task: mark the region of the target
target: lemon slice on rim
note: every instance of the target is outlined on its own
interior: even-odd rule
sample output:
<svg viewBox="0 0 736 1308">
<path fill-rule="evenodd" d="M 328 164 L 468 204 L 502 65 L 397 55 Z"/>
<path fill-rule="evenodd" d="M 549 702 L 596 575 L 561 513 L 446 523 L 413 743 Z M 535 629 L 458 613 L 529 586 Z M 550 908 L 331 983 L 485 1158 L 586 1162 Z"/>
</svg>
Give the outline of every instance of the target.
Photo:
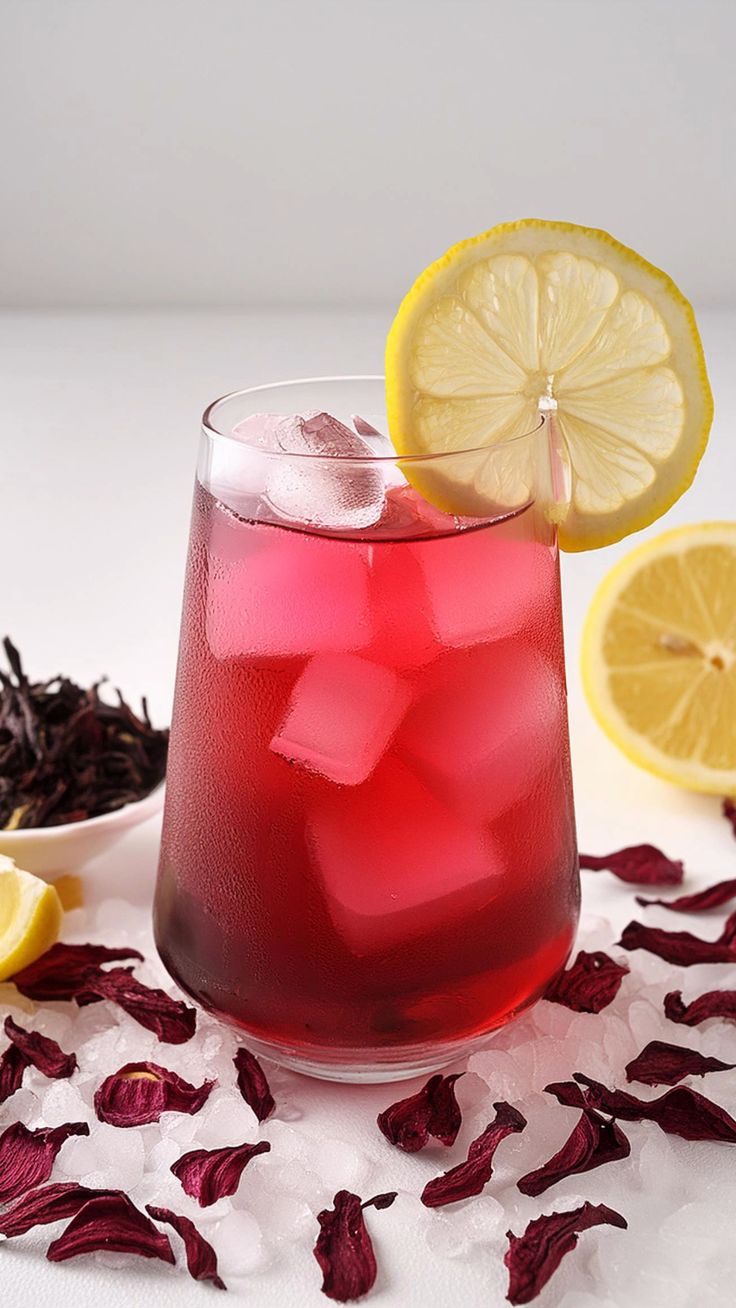
<svg viewBox="0 0 736 1308">
<path fill-rule="evenodd" d="M 63 914 L 60 898 L 54 887 L 41 879 L 15 866 L 12 860 L 0 855 L 0 981 L 6 980 L 41 956 L 55 943 L 59 935 Z"/>
<path fill-rule="evenodd" d="M 591 707 L 605 733 L 638 765 L 689 789 L 727 795 L 736 794 L 736 522 L 713 522 L 670 530 L 636 548 L 615 566 L 600 585 L 586 619 L 582 655 L 583 685 Z"/>
<path fill-rule="evenodd" d="M 582 550 L 611 543 L 659 518 L 690 484 L 707 441 L 712 415 L 712 401 L 701 342 L 691 307 L 668 276 L 604 232 L 565 223 L 530 220 L 501 225 L 455 246 L 421 275 L 401 305 L 386 342 L 386 380 L 389 427 L 396 450 L 401 456 L 437 454 L 505 444 L 495 457 L 447 460 L 435 465 L 404 465 L 404 472 L 429 499 L 450 512 L 482 516 L 504 486 L 510 502 L 522 502 L 530 470 L 513 466 L 523 460 L 525 443 L 510 440 L 533 430 L 546 410 L 570 477 L 559 542 L 567 550 Z"/>
</svg>

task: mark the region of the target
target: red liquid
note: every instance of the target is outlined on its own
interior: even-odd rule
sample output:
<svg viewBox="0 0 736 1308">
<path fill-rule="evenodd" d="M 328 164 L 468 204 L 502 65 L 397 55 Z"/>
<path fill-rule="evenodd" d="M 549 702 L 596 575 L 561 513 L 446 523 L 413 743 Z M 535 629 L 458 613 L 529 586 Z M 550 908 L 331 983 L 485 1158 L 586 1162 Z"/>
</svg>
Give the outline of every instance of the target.
<svg viewBox="0 0 736 1308">
<path fill-rule="evenodd" d="M 427 536 L 427 522 L 372 529 L 370 539 L 337 539 L 235 517 L 198 485 L 195 499 L 155 919 L 158 946 L 169 971 L 199 1002 L 246 1030 L 277 1056 L 323 1069 L 431 1067 L 458 1046 L 502 1024 L 538 997 L 568 956 L 577 921 L 579 895 L 569 766 L 557 558 L 551 531 L 532 510 L 485 527 Z"/>
</svg>

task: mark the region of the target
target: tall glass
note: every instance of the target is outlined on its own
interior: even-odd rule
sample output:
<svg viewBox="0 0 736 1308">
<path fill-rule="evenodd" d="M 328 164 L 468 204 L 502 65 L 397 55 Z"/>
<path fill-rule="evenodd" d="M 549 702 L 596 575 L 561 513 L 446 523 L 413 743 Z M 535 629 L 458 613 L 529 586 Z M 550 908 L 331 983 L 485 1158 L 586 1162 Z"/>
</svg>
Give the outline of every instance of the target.
<svg viewBox="0 0 736 1308">
<path fill-rule="evenodd" d="M 578 920 L 579 890 L 569 758 L 556 532 L 538 501 L 553 482 L 547 424 L 495 448 L 401 460 L 368 427 L 385 430 L 382 378 L 352 378 L 290 383 L 240 392 L 213 403 L 204 416 L 189 553 L 155 914 L 157 946 L 170 973 L 198 1002 L 247 1033 L 251 1048 L 306 1073 L 342 1080 L 391 1080 L 441 1066 L 476 1045 L 535 1001 L 568 958 Z M 270 414 L 302 414 L 324 410 L 346 422 L 359 413 L 366 446 L 361 454 L 308 454 L 273 445 Z M 423 497 L 442 503 L 450 493 L 477 517 L 452 517 Z"/>
</svg>

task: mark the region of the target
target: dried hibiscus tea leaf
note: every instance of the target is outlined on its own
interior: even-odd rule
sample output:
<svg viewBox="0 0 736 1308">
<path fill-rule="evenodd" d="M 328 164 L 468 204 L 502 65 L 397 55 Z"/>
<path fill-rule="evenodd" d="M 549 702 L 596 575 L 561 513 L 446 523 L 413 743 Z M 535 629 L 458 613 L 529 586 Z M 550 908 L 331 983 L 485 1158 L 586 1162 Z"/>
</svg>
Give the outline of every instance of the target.
<svg viewBox="0 0 736 1308">
<path fill-rule="evenodd" d="M 80 1208 L 63 1232 L 48 1248 L 46 1256 L 51 1262 L 60 1262 L 80 1255 L 98 1251 L 124 1252 L 147 1258 L 158 1258 L 172 1265 L 175 1260 L 168 1237 L 156 1228 L 148 1217 L 139 1210 L 124 1193 L 115 1193 L 91 1199 Z"/>
<path fill-rule="evenodd" d="M 238 1088 L 244 1100 L 253 1110 L 259 1122 L 264 1121 L 274 1110 L 275 1104 L 266 1075 L 258 1059 L 247 1048 L 241 1047 L 237 1051 L 233 1061 L 236 1067 Z"/>
<path fill-rule="evenodd" d="M 735 837 L 736 835 L 736 802 L 733 798 L 727 797 L 723 800 L 722 810 L 723 815 L 731 825 Z"/>
<path fill-rule="evenodd" d="M 357 1299 L 368 1293 L 376 1280 L 377 1268 L 373 1246 L 363 1215 L 365 1208 L 385 1209 L 397 1198 L 394 1192 L 378 1195 L 362 1204 L 358 1196 L 346 1190 L 341 1190 L 334 1196 L 332 1209 L 322 1210 L 317 1217 L 320 1229 L 313 1252 L 323 1275 L 322 1292 L 331 1299 L 343 1303 Z"/>
<path fill-rule="evenodd" d="M 680 885 L 684 875 L 684 866 L 682 862 L 671 860 L 655 846 L 645 844 L 625 848 L 604 856 L 579 855 L 580 868 L 597 871 L 606 870 L 611 872 L 623 881 L 634 884 L 657 885 Z"/>
<path fill-rule="evenodd" d="M 690 1026 L 695 1026 L 711 1018 L 719 1018 L 736 1021 L 736 990 L 714 990 L 701 995 L 686 1005 L 683 1001 L 681 991 L 668 992 L 664 999 L 664 1009 L 666 1017 L 673 1022 Z"/>
<path fill-rule="evenodd" d="M 90 1199 L 122 1192 L 112 1190 L 92 1189 L 74 1182 L 45 1185 L 26 1193 L 0 1215 L 0 1234 L 8 1238 L 22 1235 L 35 1226 L 52 1223 L 74 1215 Z"/>
<path fill-rule="evenodd" d="M 432 1179 L 425 1186 L 421 1196 L 422 1203 L 429 1207 L 440 1207 L 480 1194 L 493 1173 L 493 1159 L 498 1146 L 508 1135 L 523 1131 L 527 1125 L 526 1120 L 519 1112 L 506 1102 L 498 1102 L 493 1105 L 497 1116 L 469 1146 L 467 1159 L 440 1176 Z"/>
<path fill-rule="evenodd" d="M 736 1065 L 726 1063 L 714 1057 L 707 1057 L 694 1050 L 659 1041 L 651 1041 L 625 1068 L 627 1080 L 649 1085 L 674 1085 L 687 1076 L 702 1076 L 715 1071 L 732 1070 Z"/>
<path fill-rule="evenodd" d="M 736 879 L 720 881 L 698 892 L 681 896 L 669 901 L 661 898 L 649 898 L 642 896 L 636 896 L 636 901 L 640 906 L 647 907 L 656 905 L 675 912 L 697 913 L 720 907 L 736 897 Z"/>
<path fill-rule="evenodd" d="M 599 1013 L 613 1001 L 619 990 L 623 978 L 630 971 L 626 965 L 618 963 L 602 951 L 588 952 L 580 950 L 572 967 L 555 978 L 542 996 L 550 1002 L 561 1004 L 576 1012 Z"/>
<path fill-rule="evenodd" d="M 425 1147 L 431 1137 L 446 1146 L 451 1146 L 457 1137 L 462 1121 L 460 1108 L 455 1095 L 455 1085 L 462 1073 L 445 1076 L 438 1074 L 431 1077 L 418 1093 L 396 1102 L 377 1116 L 377 1123 L 382 1133 L 390 1143 L 406 1152 L 415 1152 Z"/>
<path fill-rule="evenodd" d="M 9 1015 L 4 1022 L 4 1032 L 27 1061 L 46 1077 L 54 1079 L 68 1078 L 77 1067 L 77 1059 L 74 1053 L 65 1054 L 56 1041 L 37 1032 L 30 1032 L 16 1024 Z"/>
<path fill-rule="evenodd" d="M 615 1121 L 608 1121 L 592 1110 L 585 1109 L 573 1131 L 557 1153 L 542 1166 L 521 1178 L 517 1184 L 518 1189 L 526 1195 L 537 1196 L 565 1177 L 589 1171 L 609 1163 L 624 1159 L 630 1155 L 630 1144 L 628 1139 Z"/>
<path fill-rule="evenodd" d="M 689 1087 L 677 1086 L 655 1100 L 643 1101 L 626 1092 L 615 1089 L 611 1090 L 600 1083 L 579 1073 L 574 1073 L 575 1080 L 583 1086 L 587 1105 L 614 1117 L 632 1121 L 652 1121 L 666 1134 L 676 1135 L 688 1140 L 736 1143 L 736 1122 L 723 1108 Z"/>
<path fill-rule="evenodd" d="M 116 1003 L 131 1017 L 146 1029 L 154 1032 L 160 1041 L 173 1044 L 182 1044 L 192 1037 L 196 1028 L 196 1010 L 182 1001 L 176 1000 L 160 989 L 149 987 L 135 978 L 127 969 L 115 968 L 91 977 L 77 995 L 77 1003 L 81 1006 L 104 999 Z"/>
<path fill-rule="evenodd" d="M 25 1072 L 30 1064 L 28 1060 L 16 1045 L 12 1044 L 0 1055 L 0 1104 L 4 1102 L 21 1086 Z"/>
<path fill-rule="evenodd" d="M 98 1119 L 114 1126 L 127 1128 L 158 1121 L 164 1112 L 179 1112 L 193 1115 L 201 1109 L 216 1083 L 213 1079 L 195 1087 L 172 1071 L 150 1062 L 127 1063 L 105 1079 L 94 1094 L 94 1105 Z"/>
<path fill-rule="evenodd" d="M 536 1298 L 559 1266 L 564 1256 L 576 1247 L 579 1234 L 595 1226 L 607 1224 L 623 1229 L 627 1229 L 627 1222 L 619 1213 L 602 1204 L 596 1205 L 585 1203 L 578 1208 L 565 1212 L 544 1215 L 529 1222 L 522 1237 L 507 1231 L 509 1247 L 504 1256 L 504 1262 L 509 1272 L 508 1302 L 515 1305 L 526 1304 Z"/>
<path fill-rule="evenodd" d="M 42 1128 L 31 1130 L 18 1121 L 5 1129 L 0 1137 L 0 1203 L 6 1203 L 49 1180 L 58 1151 L 69 1136 L 89 1135 L 89 1126 L 84 1122 L 70 1123 L 53 1128 Z"/>
<path fill-rule="evenodd" d="M 37 960 L 10 978 L 22 995 L 36 1001 L 73 1000 L 95 969 L 101 972 L 100 963 L 136 959 L 142 961 L 143 956 L 134 948 L 112 948 L 94 944 L 70 945 L 58 942 Z"/>
<path fill-rule="evenodd" d="M 169 1225 L 177 1232 L 184 1244 L 188 1270 L 193 1279 L 198 1281 L 209 1280 L 217 1288 L 225 1291 L 227 1287 L 218 1273 L 216 1253 L 212 1246 L 198 1230 L 190 1219 L 169 1209 L 146 1205 L 146 1210 L 155 1221 Z"/>
<path fill-rule="evenodd" d="M 730 937 L 709 941 L 687 932 L 674 932 L 646 926 L 633 920 L 624 928 L 618 945 L 630 951 L 642 949 L 659 957 L 669 963 L 684 967 L 705 963 L 736 963 L 736 948 L 729 941 Z"/>
<path fill-rule="evenodd" d="M 219 1199 L 234 1194 L 238 1187 L 243 1172 L 253 1158 L 270 1150 L 270 1143 L 263 1141 L 256 1144 L 245 1143 L 238 1146 L 228 1146 L 211 1150 L 201 1149 L 192 1150 L 185 1154 L 172 1165 L 170 1170 L 180 1181 L 185 1192 L 196 1200 L 202 1208 L 210 1206 Z"/>
</svg>

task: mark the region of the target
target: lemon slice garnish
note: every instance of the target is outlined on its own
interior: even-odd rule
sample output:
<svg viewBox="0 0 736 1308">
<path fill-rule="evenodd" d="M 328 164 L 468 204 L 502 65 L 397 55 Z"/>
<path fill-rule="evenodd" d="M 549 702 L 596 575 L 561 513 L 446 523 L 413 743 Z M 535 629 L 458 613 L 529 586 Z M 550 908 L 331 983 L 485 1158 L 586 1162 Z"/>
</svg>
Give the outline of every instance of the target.
<svg viewBox="0 0 736 1308">
<path fill-rule="evenodd" d="M 10 858 L 0 857 L 0 981 L 4 981 L 45 953 L 58 940 L 63 914 L 60 898 L 54 887 L 41 879 L 16 867 Z"/>
<path fill-rule="evenodd" d="M 421 275 L 402 303 L 388 337 L 386 356 L 387 407 L 391 436 L 399 455 L 431 455 L 503 445 L 493 456 L 440 460 L 434 465 L 404 465 L 404 472 L 427 497 L 451 513 L 481 515 L 502 498 L 511 506 L 534 492 L 528 442 L 512 440 L 536 428 L 544 411 L 570 478 L 566 504 L 556 510 L 563 549 L 578 550 L 606 545 L 657 520 L 690 484 L 705 446 L 712 418 L 712 400 L 702 348 L 692 308 L 668 276 L 604 232 L 559 222 L 527 220 L 500 226 L 455 246 Z"/>
<path fill-rule="evenodd" d="M 689 789 L 727 795 L 736 793 L 736 523 L 715 522 L 673 529 L 643 544 L 620 561 L 602 582 L 590 608 L 584 632 L 582 658 L 583 683 L 590 705 L 604 731 L 637 765 Z"/>
</svg>

